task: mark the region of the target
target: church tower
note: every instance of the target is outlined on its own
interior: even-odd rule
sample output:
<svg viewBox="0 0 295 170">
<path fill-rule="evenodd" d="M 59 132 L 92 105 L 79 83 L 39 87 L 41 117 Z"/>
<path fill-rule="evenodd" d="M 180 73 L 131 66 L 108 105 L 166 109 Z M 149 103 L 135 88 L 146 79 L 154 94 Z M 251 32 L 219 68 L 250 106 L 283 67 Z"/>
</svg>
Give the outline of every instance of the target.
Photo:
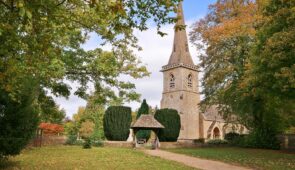
<svg viewBox="0 0 295 170">
<path fill-rule="evenodd" d="M 163 80 L 163 90 L 161 104 L 161 108 L 167 108 L 176 109 L 180 115 L 181 121 L 181 127 L 180 134 L 178 140 L 180 141 L 191 140 L 200 138 L 200 134 L 199 113 L 198 103 L 200 102 L 200 98 L 198 86 L 198 76 L 197 67 L 194 63 L 190 54 L 188 44 L 187 35 L 185 29 L 176 29 L 185 26 L 183 11 L 182 6 L 182 2 L 180 2 L 178 6 L 178 10 L 177 14 L 178 20 L 175 28 L 174 42 L 171 56 L 167 65 L 163 66 L 161 72 L 163 72 L 164 79 Z"/>
</svg>

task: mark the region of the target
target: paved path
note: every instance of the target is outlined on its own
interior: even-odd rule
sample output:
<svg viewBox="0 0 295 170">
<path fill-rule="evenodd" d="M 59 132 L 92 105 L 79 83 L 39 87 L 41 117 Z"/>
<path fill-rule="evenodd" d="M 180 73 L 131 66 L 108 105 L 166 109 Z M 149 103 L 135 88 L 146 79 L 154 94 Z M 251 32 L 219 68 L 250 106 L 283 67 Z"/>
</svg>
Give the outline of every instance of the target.
<svg viewBox="0 0 295 170">
<path fill-rule="evenodd" d="M 249 168 L 241 167 L 225 163 L 217 161 L 208 160 L 184 155 L 175 153 L 173 153 L 161 150 L 144 150 L 144 152 L 150 155 L 155 156 L 161 157 L 161 158 L 178 162 L 194 168 L 206 170 L 250 170 Z"/>
</svg>

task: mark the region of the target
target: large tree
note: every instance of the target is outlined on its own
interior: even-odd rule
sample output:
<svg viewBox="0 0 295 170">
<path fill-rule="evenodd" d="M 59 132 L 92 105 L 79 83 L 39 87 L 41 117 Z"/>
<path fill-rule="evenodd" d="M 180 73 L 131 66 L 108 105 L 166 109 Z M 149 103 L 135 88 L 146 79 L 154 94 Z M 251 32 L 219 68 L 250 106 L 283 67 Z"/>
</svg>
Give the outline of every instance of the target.
<svg viewBox="0 0 295 170">
<path fill-rule="evenodd" d="M 166 1 L 152 0 L 142 0 L 138 1 L 130 0 L 32 0 L 0 0 L 0 89 L 7 93 L 9 98 L 14 101 L 18 102 L 22 101 L 22 96 L 18 95 L 23 83 L 24 76 L 33 82 L 31 85 L 34 90 L 36 102 L 40 104 L 39 97 L 45 91 L 54 95 L 67 97 L 70 95 L 71 85 L 74 81 L 79 86 L 74 93 L 79 96 L 85 98 L 88 96 L 86 92 L 90 83 L 94 84 L 96 94 L 99 103 L 106 103 L 114 99 L 123 101 L 136 100 L 140 96 L 135 91 L 135 85 L 128 81 L 122 81 L 118 79 L 121 75 L 128 75 L 125 77 L 138 78 L 149 75 L 146 69 L 133 53 L 132 49 L 140 49 L 137 45 L 137 40 L 133 33 L 134 29 L 147 30 L 147 20 L 153 18 L 158 27 L 162 24 L 176 21 L 168 16 L 169 12 L 175 9 L 176 3 L 180 0 L 170 0 Z M 93 50 L 86 51 L 83 47 L 90 35 L 95 35 L 100 39 Z M 102 45 L 109 44 L 113 48 L 109 51 L 102 51 Z M 22 131 L 26 134 L 31 132 Z"/>
<path fill-rule="evenodd" d="M 69 96 L 70 92 L 70 83 L 64 80 L 76 81 L 80 85 L 74 93 L 82 97 L 87 97 L 86 90 L 90 81 L 95 84 L 96 93 L 101 97 L 101 102 L 105 102 L 111 98 L 119 97 L 128 100 L 133 100 L 138 98 L 138 94 L 134 92 L 135 85 L 127 81 L 120 81 L 116 78 L 123 74 L 128 75 L 134 78 L 139 78 L 148 75 L 146 68 L 144 67 L 132 52 L 131 47 L 138 47 L 136 43 L 137 39 L 133 34 L 133 29 L 146 30 L 147 28 L 146 21 L 152 17 L 158 26 L 165 23 L 174 21 L 173 18 L 168 17 L 168 13 L 175 9 L 175 5 L 178 0 L 160 1 L 156 0 L 142 1 L 125 0 L 121 1 L 113 0 L 93 0 L 89 1 L 83 0 L 76 0 L 72 1 L 62 0 L 57 1 L 55 0 L 41 1 L 37 0 L 30 1 L 22 0 L 0 0 L 0 40 L 1 44 L 0 51 L 0 82 L 1 88 L 9 92 L 13 96 L 18 89 L 19 79 L 22 75 L 29 75 L 38 81 L 38 85 L 49 90 L 56 95 Z M 97 48 L 89 51 L 83 50 L 82 45 L 89 39 L 90 34 L 99 36 L 97 37 L 102 40 L 97 42 Z M 102 44 L 111 44 L 112 50 L 108 52 L 102 50 Z M 119 93 L 113 92 L 116 87 Z"/>
<path fill-rule="evenodd" d="M 248 143 L 254 147 L 277 148 L 278 144 L 276 140 L 276 135 L 284 130 L 294 117 L 294 88 L 294 69 L 293 71 L 294 63 L 294 30 L 294 3 L 281 0 L 260 1 L 240 0 L 236 1 L 228 0 L 220 0 L 211 6 L 209 14 L 203 19 L 199 21 L 194 25 L 194 29 L 191 33 L 191 40 L 199 47 L 205 49 L 206 54 L 201 57 L 201 67 L 205 73 L 202 82 L 204 89 L 205 99 L 203 102 L 204 106 L 216 104 L 225 117 L 236 113 L 242 121 L 251 131 Z"/>
<path fill-rule="evenodd" d="M 244 66 L 252 47 L 255 42 L 255 37 L 256 31 L 255 27 L 259 18 L 257 4 L 249 0 L 239 0 L 235 1 L 229 0 L 219 0 L 214 4 L 209 7 L 209 13 L 202 19 L 198 21 L 193 25 L 193 29 L 190 34 L 191 36 L 191 40 L 196 46 L 198 50 L 206 52 L 200 55 L 201 62 L 200 66 L 204 74 L 202 78 L 203 93 L 206 97 L 203 101 L 203 106 L 218 105 L 220 110 L 224 113 L 229 114 L 238 112 L 233 106 L 240 96 L 238 86 L 245 72 Z"/>
</svg>

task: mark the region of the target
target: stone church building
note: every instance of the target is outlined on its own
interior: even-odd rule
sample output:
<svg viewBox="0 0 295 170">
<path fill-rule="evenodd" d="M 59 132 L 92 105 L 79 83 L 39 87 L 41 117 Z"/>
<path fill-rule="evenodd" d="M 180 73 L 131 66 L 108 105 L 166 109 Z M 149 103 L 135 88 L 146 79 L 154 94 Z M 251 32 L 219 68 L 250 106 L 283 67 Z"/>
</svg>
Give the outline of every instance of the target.
<svg viewBox="0 0 295 170">
<path fill-rule="evenodd" d="M 225 134 L 232 131 L 240 133 L 246 133 L 247 131 L 244 127 L 238 124 L 228 123 L 218 113 L 216 107 L 211 107 L 202 114 L 199 108 L 200 98 L 198 78 L 198 68 L 193 61 L 189 49 L 187 35 L 185 29 L 175 29 L 174 40 L 172 51 L 168 64 L 162 67 L 163 79 L 163 90 L 161 104 L 161 108 L 169 108 L 178 110 L 181 120 L 181 128 L 178 140 L 181 141 L 188 141 L 203 138 L 207 140 L 212 139 L 223 139 Z M 177 16 L 179 18 L 176 24 L 178 26 L 185 26 L 183 11 L 181 2 L 179 3 Z"/>
</svg>

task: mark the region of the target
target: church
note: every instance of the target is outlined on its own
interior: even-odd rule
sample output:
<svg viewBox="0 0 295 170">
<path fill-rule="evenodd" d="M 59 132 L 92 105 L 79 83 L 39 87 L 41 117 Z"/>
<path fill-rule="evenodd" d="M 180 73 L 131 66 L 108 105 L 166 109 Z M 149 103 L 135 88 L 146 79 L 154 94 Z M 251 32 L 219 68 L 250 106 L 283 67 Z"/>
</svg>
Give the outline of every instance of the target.
<svg viewBox="0 0 295 170">
<path fill-rule="evenodd" d="M 181 119 L 181 128 L 178 141 L 191 141 L 197 139 L 203 139 L 207 140 L 214 139 L 223 139 L 225 134 L 229 132 L 234 132 L 242 134 L 247 133 L 247 129 L 243 125 L 232 123 L 227 123 L 218 112 L 216 106 L 211 107 L 203 113 L 201 112 L 199 107 L 200 99 L 198 68 L 194 63 L 190 54 L 187 36 L 185 28 L 177 29 L 185 25 L 182 4 L 181 1 L 178 6 L 178 10 L 177 14 L 178 20 L 175 27 L 174 40 L 172 51 L 168 64 L 163 66 L 161 71 L 163 74 L 163 90 L 161 104 L 161 108 L 169 108 L 177 110 Z"/>
</svg>

